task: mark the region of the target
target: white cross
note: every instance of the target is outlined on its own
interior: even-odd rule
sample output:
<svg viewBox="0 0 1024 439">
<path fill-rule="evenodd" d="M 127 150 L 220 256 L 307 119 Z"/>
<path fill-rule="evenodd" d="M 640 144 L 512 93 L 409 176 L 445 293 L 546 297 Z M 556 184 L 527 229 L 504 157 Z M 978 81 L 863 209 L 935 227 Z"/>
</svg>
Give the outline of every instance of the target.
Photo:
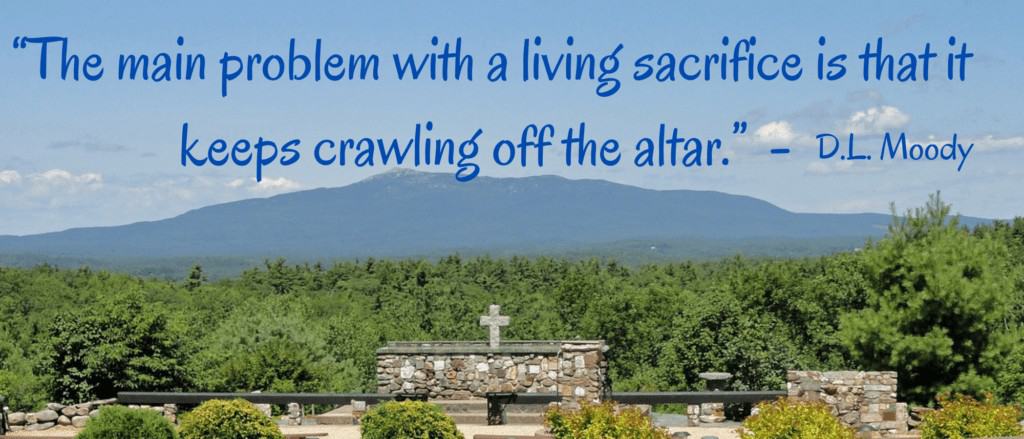
<svg viewBox="0 0 1024 439">
<path fill-rule="evenodd" d="M 489 326 L 489 344 L 491 348 L 498 348 L 500 343 L 500 327 L 508 326 L 510 321 L 509 316 L 500 316 L 500 305 L 490 305 L 488 315 L 480 317 L 480 326 Z"/>
</svg>

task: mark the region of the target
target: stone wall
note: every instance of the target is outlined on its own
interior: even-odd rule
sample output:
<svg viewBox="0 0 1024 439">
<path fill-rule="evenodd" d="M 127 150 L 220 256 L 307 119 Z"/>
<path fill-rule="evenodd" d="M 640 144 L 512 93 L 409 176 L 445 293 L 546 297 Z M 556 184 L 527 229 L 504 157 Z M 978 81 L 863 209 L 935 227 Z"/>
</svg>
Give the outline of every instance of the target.
<svg viewBox="0 0 1024 439">
<path fill-rule="evenodd" d="M 56 426 L 72 426 L 78 428 L 83 428 L 88 420 L 97 415 L 100 408 L 106 405 L 116 404 L 116 399 L 107 399 L 71 405 L 65 405 L 57 403 L 48 403 L 45 409 L 37 412 L 16 412 L 8 414 L 9 427 L 12 432 L 25 431 L 38 431 L 47 430 Z M 146 409 L 158 411 L 172 422 L 176 421 L 177 408 L 173 404 L 163 406 L 128 406 L 131 408 Z"/>
<path fill-rule="evenodd" d="M 395 342 L 377 351 L 378 393 L 424 393 L 435 399 L 467 399 L 484 396 L 488 392 L 558 393 L 567 399 L 597 401 L 608 391 L 606 351 L 608 346 L 602 341 L 529 341 L 525 342 L 505 342 L 496 348 L 478 342 Z"/>
<path fill-rule="evenodd" d="M 787 376 L 787 389 L 789 398 L 806 401 L 820 401 L 830 406 L 834 414 L 845 424 L 853 428 L 863 435 L 888 435 L 908 432 L 908 419 L 907 404 L 897 402 L 897 372 L 834 371 L 830 372 L 804 371 L 788 371 Z"/>
</svg>

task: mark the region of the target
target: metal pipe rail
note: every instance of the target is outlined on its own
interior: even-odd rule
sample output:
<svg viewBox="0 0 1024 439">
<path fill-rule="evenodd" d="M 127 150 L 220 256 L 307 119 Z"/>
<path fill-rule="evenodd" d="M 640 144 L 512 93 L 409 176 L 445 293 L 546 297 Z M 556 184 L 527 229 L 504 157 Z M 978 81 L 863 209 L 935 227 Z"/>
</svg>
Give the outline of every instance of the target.
<svg viewBox="0 0 1024 439">
<path fill-rule="evenodd" d="M 166 392 L 118 392 L 117 397 L 118 402 L 124 404 L 142 404 L 146 405 L 167 404 L 197 405 L 209 400 L 220 400 L 243 399 L 255 404 L 264 404 L 283 405 L 291 403 L 306 404 L 341 405 L 349 404 L 353 401 L 363 401 L 369 404 L 377 404 L 384 401 L 392 401 L 414 400 L 427 401 L 427 394 L 393 394 L 371 393 L 228 393 L 210 392 L 188 393 Z"/>
<path fill-rule="evenodd" d="M 698 392 L 614 392 L 608 395 L 607 399 L 624 404 L 674 404 L 729 403 L 755 403 L 773 400 L 787 396 L 787 392 L 783 391 L 702 391 Z"/>
<path fill-rule="evenodd" d="M 487 401 L 487 415 L 488 425 L 506 425 L 507 419 L 505 407 L 512 404 L 545 404 L 562 401 L 562 396 L 557 393 L 527 393 L 505 392 L 489 392 L 485 394 Z"/>
</svg>

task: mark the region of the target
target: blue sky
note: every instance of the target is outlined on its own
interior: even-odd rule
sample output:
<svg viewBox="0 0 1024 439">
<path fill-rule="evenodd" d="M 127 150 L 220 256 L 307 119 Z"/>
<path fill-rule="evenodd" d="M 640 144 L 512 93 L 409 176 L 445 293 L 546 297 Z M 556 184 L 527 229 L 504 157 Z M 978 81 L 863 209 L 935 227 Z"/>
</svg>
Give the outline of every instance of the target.
<svg viewBox="0 0 1024 439">
<path fill-rule="evenodd" d="M 552 154 L 545 168 L 500 168 L 479 160 L 487 177 L 557 174 L 572 178 L 597 178 L 650 188 L 715 190 L 758 197 L 790 210 L 808 212 L 886 212 L 891 201 L 903 208 L 918 206 L 936 189 L 962 214 L 1004 218 L 1024 214 L 1024 125 L 1018 108 L 1024 97 L 1024 36 L 1018 21 L 1024 12 L 1021 2 L 912 1 L 822 2 L 469 2 L 324 2 L 279 2 L 103 2 L 12 2 L 0 14 L 0 163 L 0 234 L 23 234 L 163 218 L 214 203 L 358 181 L 384 168 L 319 167 L 307 156 L 296 166 L 268 168 L 264 182 L 255 184 L 253 168 L 182 168 L 179 164 L 181 124 L 187 121 L 199 137 L 299 139 L 408 136 L 416 122 L 434 121 L 436 133 L 460 138 L 481 127 L 487 140 L 517 136 L 525 124 L 550 121 L 561 130 L 585 120 L 592 135 L 619 138 L 628 152 L 637 137 L 655 135 L 660 121 L 679 127 L 688 135 L 723 138 L 731 166 L 704 169 L 660 168 L 564 169 Z M 622 42 L 623 80 L 634 58 L 645 52 L 702 53 L 719 48 L 722 37 L 758 37 L 758 52 L 798 53 L 806 63 L 813 63 L 819 35 L 828 37 L 828 48 L 856 55 L 865 43 L 883 36 L 890 51 L 920 50 L 927 41 L 940 53 L 952 34 L 974 51 L 966 82 L 933 81 L 912 83 L 863 82 L 855 59 L 846 79 L 822 83 L 809 76 L 799 81 L 637 83 L 625 79 L 619 92 L 608 98 L 596 97 L 594 81 L 520 82 L 515 73 L 523 39 L 540 35 L 551 52 L 564 48 L 565 37 L 574 36 L 574 49 L 603 55 Z M 109 70 L 120 53 L 175 52 L 177 36 L 185 37 L 184 51 L 207 54 L 206 82 L 117 82 L 111 71 L 99 82 L 39 80 L 37 51 L 12 49 L 15 36 L 67 35 L 73 52 L 99 52 Z M 292 37 L 304 48 L 320 37 L 333 52 L 380 54 L 383 76 L 379 82 L 233 82 L 228 98 L 220 98 L 217 59 L 221 53 L 285 53 Z M 954 133 L 975 147 L 961 172 L 947 162 L 839 162 L 818 160 L 814 133 L 857 131 L 859 144 L 874 152 L 881 131 L 906 132 L 913 140 L 946 139 Z M 392 53 L 427 50 L 433 35 L 444 41 L 459 37 L 478 65 L 473 82 L 398 82 L 387 68 Z M 488 54 L 507 51 L 513 64 L 509 82 L 488 84 L 481 73 Z M 741 138 L 729 134 L 734 120 L 746 120 L 751 130 Z M 772 146 L 792 146 L 792 155 L 774 158 L 765 152 Z"/>
</svg>

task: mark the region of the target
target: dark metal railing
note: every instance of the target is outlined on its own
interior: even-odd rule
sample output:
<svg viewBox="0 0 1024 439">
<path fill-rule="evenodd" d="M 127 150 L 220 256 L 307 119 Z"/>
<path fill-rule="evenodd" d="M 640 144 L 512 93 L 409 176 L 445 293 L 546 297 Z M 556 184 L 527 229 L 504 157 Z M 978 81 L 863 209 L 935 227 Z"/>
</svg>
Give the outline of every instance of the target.
<svg viewBox="0 0 1024 439">
<path fill-rule="evenodd" d="M 786 396 L 788 392 L 782 391 L 700 391 L 696 392 L 612 392 L 606 398 L 622 404 L 690 404 L 713 403 L 755 403 L 774 400 Z"/>
<path fill-rule="evenodd" d="M 371 404 L 394 400 L 400 401 L 407 400 L 416 400 L 427 401 L 427 394 L 394 394 L 372 393 L 225 393 L 211 392 L 189 393 L 165 392 L 118 392 L 117 397 L 118 402 L 124 404 L 142 404 L 146 405 L 165 404 L 197 405 L 209 400 L 221 400 L 242 399 L 257 404 L 264 404 L 283 405 L 291 403 L 306 404 L 341 405 L 349 404 L 353 401 L 361 401 Z"/>
<path fill-rule="evenodd" d="M 558 402 L 563 400 L 562 395 L 555 393 L 526 393 L 504 392 L 489 392 L 485 394 L 487 401 L 487 417 L 488 425 L 503 425 L 507 423 L 506 406 L 512 404 L 547 404 L 553 402 Z"/>
</svg>

